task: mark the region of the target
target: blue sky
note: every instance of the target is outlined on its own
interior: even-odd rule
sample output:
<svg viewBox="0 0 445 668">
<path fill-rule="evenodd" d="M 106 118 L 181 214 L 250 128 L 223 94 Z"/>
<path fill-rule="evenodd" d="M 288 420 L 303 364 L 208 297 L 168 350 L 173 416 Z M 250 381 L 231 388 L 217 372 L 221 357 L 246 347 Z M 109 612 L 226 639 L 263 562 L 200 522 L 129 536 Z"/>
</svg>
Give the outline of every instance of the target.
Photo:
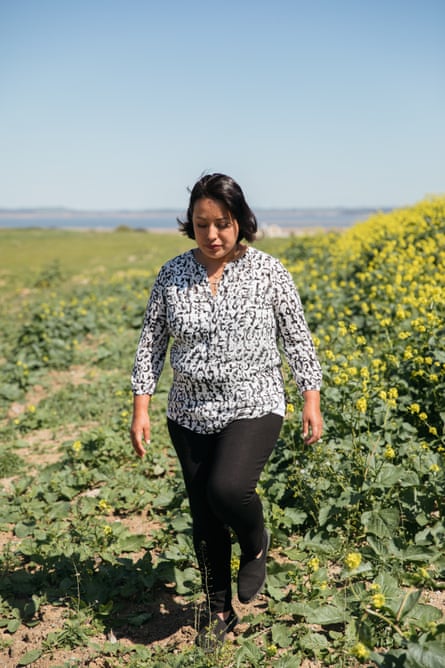
<svg viewBox="0 0 445 668">
<path fill-rule="evenodd" d="M 82 209 L 184 208 L 188 189 L 204 171 L 223 171 L 238 180 L 253 207 L 392 206 L 411 204 L 429 194 L 445 193 L 445 2 L 439 0 L 226 0 L 218 2 L 195 0 L 0 0 L 0 207 L 66 206 Z"/>
</svg>

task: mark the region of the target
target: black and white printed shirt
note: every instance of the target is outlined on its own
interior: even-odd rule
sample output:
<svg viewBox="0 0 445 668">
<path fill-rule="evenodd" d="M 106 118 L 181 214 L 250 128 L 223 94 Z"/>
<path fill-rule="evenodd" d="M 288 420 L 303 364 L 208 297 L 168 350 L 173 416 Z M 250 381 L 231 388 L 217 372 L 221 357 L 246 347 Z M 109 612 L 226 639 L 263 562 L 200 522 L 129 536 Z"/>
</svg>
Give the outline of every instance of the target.
<svg viewBox="0 0 445 668">
<path fill-rule="evenodd" d="M 284 414 L 284 388 L 278 342 L 280 342 L 300 392 L 320 389 L 322 374 L 297 290 L 289 273 L 277 259 L 249 246 L 243 255 L 226 265 L 215 296 L 211 292 L 205 267 L 196 260 L 192 249 L 169 261 L 161 268 L 153 287 L 147 307 L 132 374 L 133 394 L 153 394 L 164 363 L 169 341 L 171 339 L 170 361 L 173 372 L 173 383 L 169 393 L 167 416 L 182 426 L 199 433 L 212 433 L 220 431 L 233 420 L 260 417 L 272 412 Z"/>
</svg>

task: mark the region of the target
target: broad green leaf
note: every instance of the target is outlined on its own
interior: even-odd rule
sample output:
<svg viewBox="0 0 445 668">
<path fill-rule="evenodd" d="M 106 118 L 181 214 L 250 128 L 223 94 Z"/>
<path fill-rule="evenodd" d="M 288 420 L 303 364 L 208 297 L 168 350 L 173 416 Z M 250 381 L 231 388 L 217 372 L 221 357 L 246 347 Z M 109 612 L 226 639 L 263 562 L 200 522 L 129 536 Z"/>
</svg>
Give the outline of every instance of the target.
<svg viewBox="0 0 445 668">
<path fill-rule="evenodd" d="M 197 573 L 196 569 L 192 568 L 187 568 L 183 569 L 175 567 L 174 570 L 174 575 L 176 586 L 176 592 L 180 595 L 184 595 L 189 594 L 196 590 L 197 584 Z"/>
<path fill-rule="evenodd" d="M 389 464 L 384 464 L 376 477 L 375 482 L 376 485 L 380 485 L 384 487 L 392 487 L 399 482 L 402 470 L 402 467 Z"/>
<path fill-rule="evenodd" d="M 346 609 L 340 609 L 337 607 L 329 604 L 323 605 L 318 605 L 301 603 L 289 604 L 289 612 L 294 615 L 304 617 L 309 624 L 331 625 L 344 622 L 348 616 Z"/>
<path fill-rule="evenodd" d="M 267 592 L 270 597 L 275 601 L 280 601 L 284 599 L 287 595 L 286 590 L 284 587 L 275 586 L 271 584 L 267 584 Z"/>
<path fill-rule="evenodd" d="M 431 622 L 436 622 L 440 620 L 442 616 L 441 611 L 437 608 L 431 605 L 419 603 L 415 605 L 405 617 L 405 622 L 411 621 L 415 622 L 421 626 L 426 630 Z"/>
<path fill-rule="evenodd" d="M 290 628 L 286 624 L 280 623 L 274 623 L 271 630 L 272 638 L 273 643 L 277 645 L 282 648 L 289 647 L 292 641 L 292 633 Z"/>
<path fill-rule="evenodd" d="M 175 496 L 173 491 L 169 490 L 165 490 L 158 495 L 153 501 L 153 507 L 166 507 L 170 505 L 174 499 Z"/>
<path fill-rule="evenodd" d="M 361 517 L 362 524 L 367 532 L 375 535 L 380 538 L 390 538 L 394 536 L 395 532 L 399 525 L 400 519 L 399 511 L 395 508 L 385 508 L 387 509 L 382 509 L 364 512 Z"/>
<path fill-rule="evenodd" d="M 32 535 L 34 528 L 34 526 L 30 526 L 26 524 L 20 522 L 18 523 L 17 523 L 14 529 L 14 534 L 15 532 L 16 537 L 22 539 L 30 535 Z"/>
<path fill-rule="evenodd" d="M 0 387 L 0 396 L 5 399 L 9 401 L 15 401 L 19 399 L 21 394 L 20 390 L 16 385 L 10 384 L 2 384 Z"/>
<path fill-rule="evenodd" d="M 289 507 L 285 509 L 285 513 L 286 517 L 291 519 L 294 526 L 301 526 L 307 518 L 307 513 L 301 510 L 294 508 L 289 508 Z"/>
<path fill-rule="evenodd" d="M 328 646 L 328 640 L 326 635 L 319 633 L 311 632 L 299 638 L 299 644 L 301 649 L 308 650 L 312 651 L 317 656 L 320 650 L 325 650 Z"/>
<path fill-rule="evenodd" d="M 119 549 L 123 552 L 136 552 L 140 550 L 147 542 L 147 537 L 143 535 L 138 535 L 132 534 L 119 539 L 118 546 L 119 544 Z"/>
<path fill-rule="evenodd" d="M 17 666 L 21 667 L 30 665 L 34 662 L 38 660 L 41 656 L 43 652 L 39 649 L 35 649 L 28 652 L 22 657 L 21 657 L 17 663 Z"/>
<path fill-rule="evenodd" d="M 405 668 L 443 668 L 445 664 L 445 646 L 441 643 L 432 641 L 421 645 L 412 643 L 408 644 Z"/>
<path fill-rule="evenodd" d="M 402 469 L 400 474 L 399 483 L 402 487 L 415 487 L 419 485 L 419 476 L 415 471 Z"/>
<path fill-rule="evenodd" d="M 21 624 L 21 620 L 16 618 L 13 619 L 8 621 L 7 628 L 8 632 L 12 634 L 14 633 L 20 628 Z"/>
<path fill-rule="evenodd" d="M 409 612 L 411 612 L 418 602 L 421 595 L 421 590 L 416 590 L 408 593 L 404 596 L 402 600 L 399 608 L 396 614 L 397 619 L 403 619 L 408 616 L 410 616 Z"/>
</svg>

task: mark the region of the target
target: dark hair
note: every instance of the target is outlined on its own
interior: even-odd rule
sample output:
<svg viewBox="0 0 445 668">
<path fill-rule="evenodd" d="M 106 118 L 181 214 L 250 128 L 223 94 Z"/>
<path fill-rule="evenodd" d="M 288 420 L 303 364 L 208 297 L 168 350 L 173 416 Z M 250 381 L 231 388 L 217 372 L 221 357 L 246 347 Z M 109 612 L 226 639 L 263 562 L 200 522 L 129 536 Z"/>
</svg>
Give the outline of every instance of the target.
<svg viewBox="0 0 445 668">
<path fill-rule="evenodd" d="M 242 190 L 235 180 L 226 175 L 217 173 L 202 176 L 196 183 L 191 191 L 189 205 L 186 214 L 186 219 L 183 221 L 178 218 L 180 231 L 191 239 L 195 238 L 192 219 L 194 207 L 197 200 L 203 198 L 210 198 L 221 202 L 225 205 L 237 222 L 239 226 L 238 242 L 244 238 L 248 241 L 253 241 L 257 230 L 257 219 L 247 203 Z"/>
</svg>

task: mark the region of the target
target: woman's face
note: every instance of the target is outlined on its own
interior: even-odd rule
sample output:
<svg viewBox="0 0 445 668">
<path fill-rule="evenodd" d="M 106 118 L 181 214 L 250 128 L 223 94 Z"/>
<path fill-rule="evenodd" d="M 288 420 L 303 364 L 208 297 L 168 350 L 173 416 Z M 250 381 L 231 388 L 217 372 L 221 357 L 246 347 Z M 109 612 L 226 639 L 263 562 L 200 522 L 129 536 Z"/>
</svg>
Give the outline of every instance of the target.
<svg viewBox="0 0 445 668">
<path fill-rule="evenodd" d="M 216 261 L 230 261 L 236 252 L 239 229 L 238 222 L 232 216 L 230 212 L 224 204 L 220 201 L 209 198 L 200 198 L 194 204 L 192 220 L 195 237 L 198 247 L 202 254 L 207 258 Z"/>
</svg>

